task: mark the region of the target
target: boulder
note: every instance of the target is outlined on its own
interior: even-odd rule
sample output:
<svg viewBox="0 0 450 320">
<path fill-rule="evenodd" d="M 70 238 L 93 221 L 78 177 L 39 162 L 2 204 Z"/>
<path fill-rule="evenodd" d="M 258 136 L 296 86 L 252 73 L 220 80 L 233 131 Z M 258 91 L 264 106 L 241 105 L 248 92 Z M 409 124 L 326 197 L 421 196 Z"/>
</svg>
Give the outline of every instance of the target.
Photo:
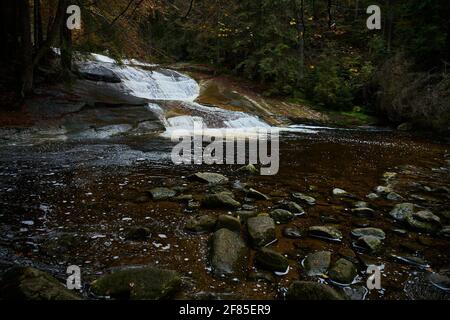
<svg viewBox="0 0 450 320">
<path fill-rule="evenodd" d="M 60 282 L 48 273 L 29 267 L 14 267 L 5 273 L 0 284 L 0 300 L 81 300 L 80 296 L 69 290 Z"/>
<path fill-rule="evenodd" d="M 228 215 L 220 215 L 217 220 L 216 229 L 217 230 L 219 230 L 223 228 L 227 229 L 231 231 L 237 232 L 239 233 L 241 229 L 241 224 L 239 219 L 235 217 Z"/>
<path fill-rule="evenodd" d="M 359 238 L 365 236 L 373 236 L 379 238 L 380 240 L 384 240 L 386 236 L 384 231 L 380 229 L 376 228 L 372 228 L 368 227 L 370 228 L 360 228 L 352 230 L 352 235 L 357 238 Z"/>
<path fill-rule="evenodd" d="M 210 208 L 225 208 L 234 209 L 238 208 L 242 205 L 237 201 L 227 192 L 221 192 L 219 193 L 218 193 L 206 195 L 202 201 L 202 205 L 205 207 Z"/>
<path fill-rule="evenodd" d="M 220 277 L 225 276 L 242 275 L 247 265 L 248 250 L 245 245 L 245 244 L 238 234 L 227 229 L 220 229 L 214 233 L 211 243 L 211 265 L 213 274 Z"/>
<path fill-rule="evenodd" d="M 276 251 L 268 248 L 262 248 L 256 253 L 255 258 L 257 265 L 267 270 L 277 272 L 286 272 L 289 265 L 288 260 L 283 255 Z"/>
<path fill-rule="evenodd" d="M 290 201 L 282 200 L 278 202 L 278 206 L 281 208 L 291 212 L 296 216 L 300 216 L 306 214 L 305 210 L 298 204 L 296 202 L 292 201 Z"/>
<path fill-rule="evenodd" d="M 351 284 L 354 280 L 357 274 L 357 270 L 353 263 L 345 259 L 341 258 L 334 265 L 329 271 L 328 274 L 331 280 L 339 284 L 346 285 Z"/>
<path fill-rule="evenodd" d="M 288 223 L 294 218 L 294 214 L 286 210 L 280 209 L 276 209 L 270 212 L 270 217 L 272 217 L 273 218 L 275 222 L 282 224 Z"/>
<path fill-rule="evenodd" d="M 308 196 L 302 193 L 293 193 L 292 196 L 294 199 L 302 202 L 307 204 L 311 206 L 315 205 L 316 201 L 316 199 L 310 196 Z"/>
<path fill-rule="evenodd" d="M 368 235 L 364 236 L 363 236 L 358 239 L 356 244 L 361 247 L 370 251 L 371 252 L 375 253 L 379 251 L 380 250 L 382 246 L 382 242 L 379 237 Z"/>
<path fill-rule="evenodd" d="M 267 216 L 256 216 L 258 217 L 249 218 L 247 221 L 248 232 L 251 240 L 254 246 L 259 247 L 263 246 L 275 240 L 276 239 L 275 232 L 275 222 L 271 217 Z"/>
<path fill-rule="evenodd" d="M 441 227 L 440 218 L 427 210 L 423 210 L 425 211 L 420 211 L 406 216 L 405 220 L 408 225 L 412 228 L 418 230 L 430 233 L 434 233 L 438 231 Z"/>
<path fill-rule="evenodd" d="M 269 197 L 266 195 L 252 188 L 250 188 L 247 193 L 247 197 L 260 200 L 269 200 Z"/>
<path fill-rule="evenodd" d="M 91 285 L 91 290 L 95 295 L 105 297 L 111 297 L 115 299 L 136 300 L 158 300 L 168 298 L 177 291 L 181 284 L 181 277 L 176 271 L 161 269 L 151 267 L 141 268 L 123 269 L 104 276 L 94 281 Z"/>
<path fill-rule="evenodd" d="M 332 194 L 335 196 L 348 196 L 349 194 L 348 192 L 342 189 L 338 188 L 335 188 L 332 190 Z"/>
<path fill-rule="evenodd" d="M 439 231 L 439 235 L 445 238 L 450 238 L 450 226 L 444 226 L 440 232 Z"/>
<path fill-rule="evenodd" d="M 308 229 L 308 233 L 310 236 L 333 241 L 341 241 L 343 237 L 341 232 L 334 227 L 328 226 L 313 226 Z"/>
<path fill-rule="evenodd" d="M 202 216 L 198 216 L 190 218 L 187 222 L 185 227 L 188 231 L 200 233 L 203 232 L 210 232 L 214 230 L 217 222 L 217 218 L 215 216 L 207 215 L 200 215 Z"/>
<path fill-rule="evenodd" d="M 320 251 L 308 255 L 303 262 L 304 267 L 308 276 L 320 276 L 326 273 L 330 265 L 331 261 L 331 252 L 325 251 Z"/>
<path fill-rule="evenodd" d="M 223 184 L 224 184 L 228 183 L 229 179 L 221 174 L 215 173 L 202 172 L 198 172 L 191 177 L 192 179 L 207 183 L 212 185 Z"/>
<path fill-rule="evenodd" d="M 238 210 L 240 211 L 236 211 L 236 215 L 239 219 L 241 221 L 244 223 L 246 223 L 249 218 L 255 217 L 259 214 L 255 211 L 249 210 Z"/>
<path fill-rule="evenodd" d="M 303 281 L 294 281 L 290 286 L 287 292 L 286 297 L 287 300 L 344 300 L 344 297 L 333 288 L 325 284 L 315 282 Z"/>
<path fill-rule="evenodd" d="M 414 211 L 414 204 L 410 203 L 401 203 L 403 204 L 399 204 L 395 205 L 393 209 L 389 213 L 391 217 L 398 221 L 404 221 L 408 215 L 412 215 Z"/>
<path fill-rule="evenodd" d="M 244 172 L 252 174 L 259 174 L 259 172 L 257 168 L 252 164 L 248 164 L 250 165 L 244 166 L 238 169 L 239 172 Z"/>
</svg>

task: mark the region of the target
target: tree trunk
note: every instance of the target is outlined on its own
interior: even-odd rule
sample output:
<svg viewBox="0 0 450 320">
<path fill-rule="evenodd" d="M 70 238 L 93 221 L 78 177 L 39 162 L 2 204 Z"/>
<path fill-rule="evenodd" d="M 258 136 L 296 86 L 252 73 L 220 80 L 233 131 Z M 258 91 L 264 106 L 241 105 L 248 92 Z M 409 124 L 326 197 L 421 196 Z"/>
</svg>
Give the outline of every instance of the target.
<svg viewBox="0 0 450 320">
<path fill-rule="evenodd" d="M 36 52 L 39 49 L 43 42 L 43 29 L 42 24 L 41 5 L 40 0 L 34 0 L 34 43 Z"/>
<path fill-rule="evenodd" d="M 69 73 L 72 69 L 72 31 L 68 28 L 67 27 L 64 21 L 61 25 L 61 65 L 64 73 Z M 63 20 L 65 21 L 70 16 L 66 14 L 66 19 Z"/>
<path fill-rule="evenodd" d="M 33 68 L 34 70 L 33 61 L 33 51 L 31 35 L 31 27 L 30 8 L 28 0 L 19 0 L 18 4 L 19 8 L 20 18 L 20 31 L 21 59 L 21 86 L 20 93 L 22 97 L 24 97 L 31 94 L 33 89 Z"/>
<path fill-rule="evenodd" d="M 52 26 L 47 35 L 47 39 L 46 40 L 39 49 L 36 54 L 33 62 L 35 66 L 38 65 L 42 58 L 47 55 L 51 47 L 55 45 L 60 36 L 61 27 L 65 22 L 66 13 L 67 5 L 68 0 L 59 0 L 55 18 L 53 22 Z"/>
</svg>

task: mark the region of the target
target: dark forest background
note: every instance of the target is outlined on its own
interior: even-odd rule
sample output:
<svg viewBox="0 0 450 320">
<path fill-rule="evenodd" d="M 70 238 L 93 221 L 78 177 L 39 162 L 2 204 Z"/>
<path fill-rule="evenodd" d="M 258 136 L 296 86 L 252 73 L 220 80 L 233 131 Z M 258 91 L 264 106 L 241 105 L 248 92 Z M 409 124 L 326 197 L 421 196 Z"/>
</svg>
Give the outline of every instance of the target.
<svg viewBox="0 0 450 320">
<path fill-rule="evenodd" d="M 377 115 L 395 123 L 410 121 L 424 127 L 442 131 L 448 131 L 450 119 L 450 2 L 446 0 L 385 0 L 381 1 L 349 0 L 96 0 L 2 0 L 0 21 L 1 57 L 2 76 L 0 82 L 1 108 L 16 108 L 24 99 L 32 97 L 37 87 L 53 81 L 68 81 L 77 74 L 71 62 L 73 51 L 105 53 L 114 57 L 127 57 L 168 64 L 186 62 L 213 67 L 217 74 L 230 74 L 259 85 L 264 95 L 286 99 L 324 109 L 365 112 Z M 80 5 L 82 12 L 82 30 L 71 31 L 64 27 L 67 18 L 66 7 L 71 4 Z M 367 6 L 378 4 L 382 10 L 382 30 L 370 30 L 366 29 Z M 57 58 L 52 54 L 52 47 L 61 48 L 61 56 Z"/>
</svg>

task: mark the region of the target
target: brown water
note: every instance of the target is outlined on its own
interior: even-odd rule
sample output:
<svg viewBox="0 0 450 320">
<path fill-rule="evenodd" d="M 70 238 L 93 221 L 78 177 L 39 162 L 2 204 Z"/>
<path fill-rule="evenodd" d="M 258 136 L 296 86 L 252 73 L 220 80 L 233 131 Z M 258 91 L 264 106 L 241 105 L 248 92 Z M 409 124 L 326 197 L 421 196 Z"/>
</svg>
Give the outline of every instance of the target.
<svg viewBox="0 0 450 320">
<path fill-rule="evenodd" d="M 169 142 L 159 138 L 133 137 L 94 141 L 44 144 L 31 147 L 3 146 L 0 150 L 0 194 L 1 212 L 0 265 L 3 270 L 15 263 L 32 265 L 51 272 L 63 280 L 66 266 L 81 265 L 84 285 L 112 268 L 131 265 L 154 265 L 179 271 L 185 278 L 183 289 L 178 298 L 200 296 L 204 293 L 255 299 L 280 299 L 292 280 L 308 279 L 300 263 L 309 253 L 326 249 L 333 253 L 332 260 L 347 257 L 356 263 L 361 280 L 352 286 L 352 290 L 369 299 L 403 299 L 427 297 L 414 277 L 430 271 L 444 271 L 450 267 L 450 240 L 409 230 L 406 236 L 391 231 L 395 228 L 407 228 L 389 218 L 388 213 L 396 202 L 380 199 L 371 201 L 365 197 L 377 186 L 386 184 L 381 175 L 388 170 L 398 173 L 393 182 L 395 190 L 409 201 L 438 213 L 450 209 L 450 194 L 423 190 L 415 183 L 435 189 L 439 187 L 450 187 L 450 152 L 448 144 L 410 135 L 390 132 L 332 130 L 313 135 L 305 134 L 290 134 L 282 138 L 280 149 L 280 173 L 275 176 L 253 176 L 235 172 L 238 166 L 173 166 L 168 157 L 171 147 Z M 273 283 L 255 282 L 245 278 L 230 280 L 218 279 L 209 274 L 208 245 L 209 234 L 196 235 L 184 231 L 185 221 L 195 213 L 186 212 L 186 205 L 175 201 L 152 201 L 145 192 L 154 187 L 164 186 L 176 188 L 199 199 L 207 192 L 208 186 L 185 178 L 198 171 L 220 172 L 230 178 L 230 183 L 227 187 L 234 192 L 237 200 L 244 202 L 245 193 L 236 185 L 245 184 L 271 196 L 271 200 L 253 202 L 260 212 L 268 212 L 278 200 L 290 198 L 291 192 L 302 192 L 317 198 L 317 205 L 305 208 L 308 215 L 297 218 L 288 225 L 276 227 L 278 242 L 271 246 L 289 257 L 290 271 L 286 276 L 276 276 Z M 350 231 L 362 224 L 383 229 L 387 235 L 382 252 L 374 256 L 359 253 L 354 249 Z M 335 198 L 331 192 L 336 187 L 344 189 L 370 204 L 376 211 L 376 217 L 364 220 L 351 214 L 352 203 Z M 366 295 L 364 257 L 384 266 L 381 291 L 372 291 Z M 340 244 L 306 236 L 307 227 L 315 225 L 335 225 L 345 237 Z M 131 226 L 148 226 L 152 231 L 152 237 L 146 242 L 125 241 L 123 237 L 126 228 Z M 391 254 L 413 254 L 426 260 L 432 266 L 426 271 L 394 260 Z M 306 235 L 299 240 L 285 239 L 281 233 L 284 226 L 298 226 Z M 199 213 L 221 214 L 229 211 L 200 209 Z M 251 258 L 248 264 L 249 273 L 254 269 Z M 21 223 L 32 220 L 33 226 Z"/>
</svg>

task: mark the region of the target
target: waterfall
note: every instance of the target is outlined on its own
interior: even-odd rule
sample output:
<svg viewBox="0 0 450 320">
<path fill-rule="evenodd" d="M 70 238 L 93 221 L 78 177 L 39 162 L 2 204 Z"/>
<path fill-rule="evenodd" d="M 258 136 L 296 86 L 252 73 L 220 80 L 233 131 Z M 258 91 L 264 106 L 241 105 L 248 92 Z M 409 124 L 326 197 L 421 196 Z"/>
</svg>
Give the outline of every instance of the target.
<svg viewBox="0 0 450 320">
<path fill-rule="evenodd" d="M 193 79 L 176 71 L 159 67 L 159 66 L 140 62 L 136 60 L 124 60 L 119 63 L 110 57 L 92 53 L 90 58 L 76 61 L 80 72 L 88 74 L 104 75 L 105 72 L 120 79 L 122 89 L 133 96 L 148 100 L 147 109 L 157 115 L 166 128 L 165 136 L 169 136 L 172 131 L 179 129 L 192 130 L 195 121 L 201 121 L 207 129 L 218 129 L 229 128 L 238 131 L 245 131 L 271 127 L 267 123 L 255 116 L 243 112 L 226 110 L 217 107 L 205 106 L 194 101 L 199 96 L 200 88 L 197 82 Z M 167 118 L 166 115 L 171 109 L 165 101 L 177 102 L 177 112 L 182 114 Z"/>
</svg>

